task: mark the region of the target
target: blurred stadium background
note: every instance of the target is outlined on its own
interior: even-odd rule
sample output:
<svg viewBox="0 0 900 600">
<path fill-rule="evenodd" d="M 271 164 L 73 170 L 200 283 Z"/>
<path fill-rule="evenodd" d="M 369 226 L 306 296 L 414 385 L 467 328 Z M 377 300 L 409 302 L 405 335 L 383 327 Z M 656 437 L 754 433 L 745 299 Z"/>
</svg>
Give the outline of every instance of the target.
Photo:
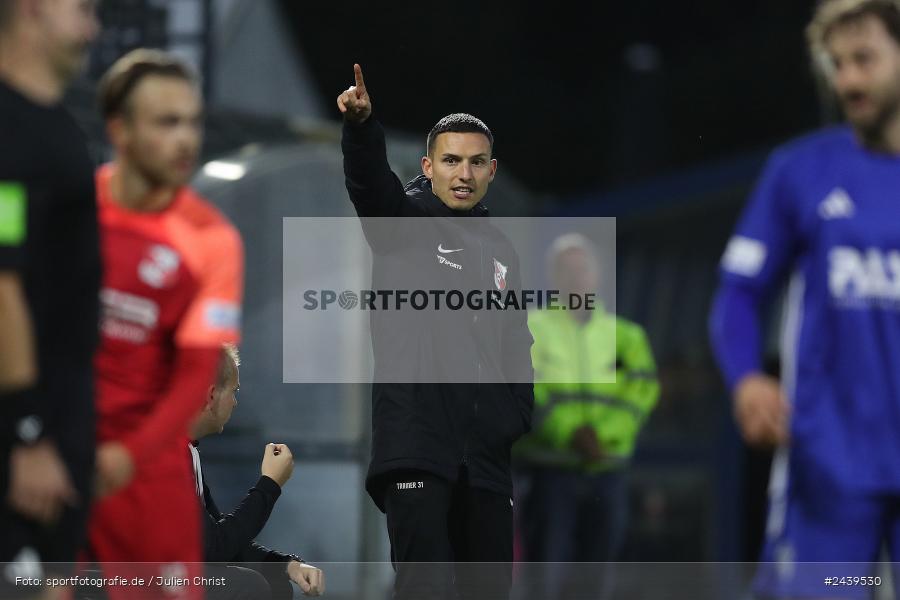
<svg viewBox="0 0 900 600">
<path fill-rule="evenodd" d="M 814 2 L 771 0 L 736 3 L 702 0 L 679 3 L 644 0 L 610 3 L 488 3 L 435 6 L 424 3 L 310 3 L 291 0 L 108 0 L 100 8 L 104 31 L 93 52 L 89 73 L 71 92 L 67 102 L 88 132 L 97 161 L 109 157 L 94 100 L 95 79 L 121 54 L 138 46 L 166 47 L 191 61 L 202 74 L 208 106 L 204 164 L 195 185 L 229 215 L 244 235 L 247 255 L 245 334 L 239 408 L 224 435 L 204 443 L 205 469 L 223 507 L 237 501 L 254 480 L 264 442 L 281 440 L 292 446 L 298 467 L 260 540 L 322 562 L 388 561 L 388 545 L 382 519 L 361 488 L 368 458 L 369 390 L 350 385 L 287 385 L 281 383 L 281 218 L 352 215 L 341 172 L 340 125 L 333 98 L 352 82 L 352 62 L 362 63 L 378 117 L 389 130 L 391 161 L 401 178 L 415 175 L 428 128 L 446 112 L 469 111 L 485 120 L 494 131 L 501 172 L 488 198 L 493 214 L 505 216 L 614 216 L 618 218 L 618 311 L 647 327 L 662 381 L 661 401 L 642 437 L 631 475 L 632 519 L 623 561 L 753 561 L 761 533 L 768 456 L 744 451 L 733 427 L 727 397 L 713 365 L 706 335 L 706 318 L 720 252 L 766 154 L 775 145 L 828 119 L 832 112 L 809 71 L 803 32 Z M 329 577 L 329 587 L 336 595 L 354 579 L 385 581 L 386 574 L 360 568 L 344 577 Z M 770 349 L 774 355 L 777 315 L 773 315 Z"/>
</svg>

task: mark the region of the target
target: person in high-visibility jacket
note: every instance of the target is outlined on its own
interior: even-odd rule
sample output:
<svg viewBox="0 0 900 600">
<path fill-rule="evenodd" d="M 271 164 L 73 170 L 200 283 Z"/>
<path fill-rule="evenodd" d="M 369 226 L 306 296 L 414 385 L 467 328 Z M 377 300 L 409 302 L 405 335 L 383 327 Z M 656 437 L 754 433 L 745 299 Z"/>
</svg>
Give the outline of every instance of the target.
<svg viewBox="0 0 900 600">
<path fill-rule="evenodd" d="M 653 356 L 642 327 L 606 311 L 595 302 L 593 309 L 585 309 L 589 297 L 595 297 L 600 283 L 598 259 L 593 245 L 584 235 L 571 233 L 555 239 L 548 253 L 547 266 L 565 309 L 545 309 L 530 311 L 528 323 L 535 341 L 532 347 L 535 401 L 532 432 L 514 448 L 519 464 L 525 466 L 529 484 L 519 519 L 524 539 L 525 560 L 537 562 L 602 562 L 615 560 L 624 540 L 627 515 L 627 492 L 625 472 L 640 430 L 657 401 L 659 389 Z M 584 578 L 565 573 L 563 565 L 548 572 L 547 597 L 561 597 L 564 582 Z"/>
</svg>

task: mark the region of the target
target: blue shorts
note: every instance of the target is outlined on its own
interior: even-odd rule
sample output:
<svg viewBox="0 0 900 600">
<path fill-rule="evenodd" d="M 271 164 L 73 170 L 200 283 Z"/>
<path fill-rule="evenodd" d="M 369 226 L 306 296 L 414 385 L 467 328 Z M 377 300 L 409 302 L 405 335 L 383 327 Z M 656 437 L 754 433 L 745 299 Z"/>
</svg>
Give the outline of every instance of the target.
<svg viewBox="0 0 900 600">
<path fill-rule="evenodd" d="M 783 449 L 775 457 L 770 487 L 766 538 L 754 584 L 754 593 L 763 598 L 872 598 L 876 585 L 876 566 L 882 548 L 885 543 L 894 562 L 900 555 L 900 495 L 874 494 L 835 489 L 788 473 L 788 454 Z"/>
</svg>

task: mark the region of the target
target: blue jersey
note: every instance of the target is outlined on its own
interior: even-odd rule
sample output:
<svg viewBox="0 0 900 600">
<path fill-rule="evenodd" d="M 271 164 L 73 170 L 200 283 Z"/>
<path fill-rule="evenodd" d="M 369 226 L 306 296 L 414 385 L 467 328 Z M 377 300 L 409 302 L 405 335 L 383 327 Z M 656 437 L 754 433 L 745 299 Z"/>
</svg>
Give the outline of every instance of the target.
<svg viewBox="0 0 900 600">
<path fill-rule="evenodd" d="M 823 485 L 863 491 L 900 491 L 900 158 L 863 149 L 847 126 L 821 131 L 778 149 L 771 157 L 721 261 L 721 286 L 710 323 L 718 360 L 731 387 L 746 373 L 760 370 L 758 308 L 790 277 L 784 324 L 782 382 L 792 406 L 790 464 L 804 467 L 793 474 Z"/>
</svg>

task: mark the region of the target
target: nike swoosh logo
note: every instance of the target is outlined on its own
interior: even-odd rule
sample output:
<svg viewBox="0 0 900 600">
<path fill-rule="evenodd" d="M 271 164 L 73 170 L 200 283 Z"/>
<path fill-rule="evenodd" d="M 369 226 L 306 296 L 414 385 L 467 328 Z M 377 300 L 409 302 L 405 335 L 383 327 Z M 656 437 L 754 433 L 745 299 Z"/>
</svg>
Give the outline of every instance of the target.
<svg viewBox="0 0 900 600">
<path fill-rule="evenodd" d="M 461 248 L 459 249 L 447 249 L 443 248 L 442 244 L 439 244 L 438 249 L 439 253 L 449 253 L 458 252 L 464 249 Z"/>
</svg>

